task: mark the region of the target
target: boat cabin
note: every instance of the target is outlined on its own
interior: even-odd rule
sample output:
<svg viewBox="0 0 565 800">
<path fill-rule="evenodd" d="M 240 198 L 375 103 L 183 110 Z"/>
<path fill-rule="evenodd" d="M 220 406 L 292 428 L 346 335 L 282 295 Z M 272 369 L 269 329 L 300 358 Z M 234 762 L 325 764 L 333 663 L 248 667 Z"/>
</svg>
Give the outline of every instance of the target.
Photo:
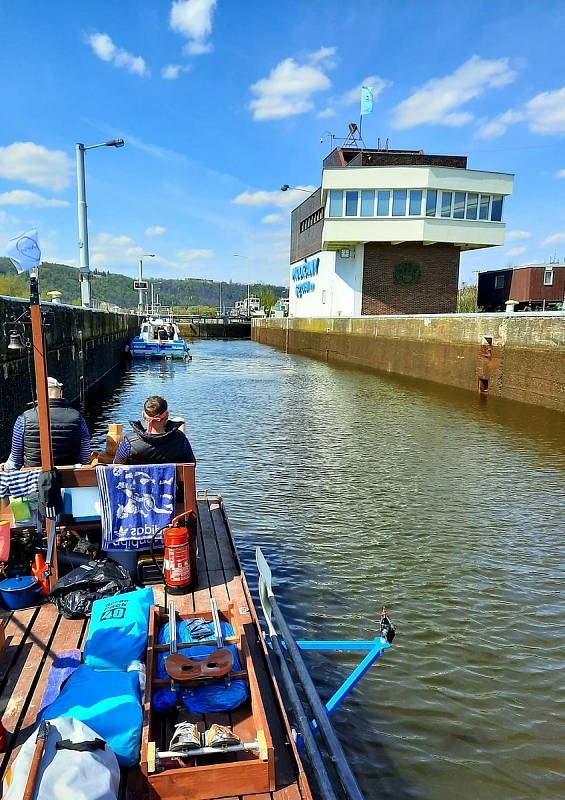
<svg viewBox="0 0 565 800">
<path fill-rule="evenodd" d="M 150 317 L 141 324 L 140 338 L 146 342 L 175 341 L 179 341 L 180 337 L 178 326 L 171 319 L 155 318 Z"/>
</svg>

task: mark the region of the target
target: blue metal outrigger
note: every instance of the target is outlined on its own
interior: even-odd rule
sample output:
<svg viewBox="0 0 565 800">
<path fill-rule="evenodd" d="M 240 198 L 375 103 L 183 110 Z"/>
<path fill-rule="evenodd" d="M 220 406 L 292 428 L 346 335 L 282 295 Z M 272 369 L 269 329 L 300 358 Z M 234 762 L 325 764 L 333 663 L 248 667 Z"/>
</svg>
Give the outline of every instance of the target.
<svg viewBox="0 0 565 800">
<path fill-rule="evenodd" d="M 323 739 L 342 789 L 348 800 L 363 800 L 362 794 L 331 724 L 330 717 L 340 706 L 378 658 L 390 647 L 395 634 L 394 627 L 383 609 L 379 636 L 372 640 L 295 640 L 279 607 L 273 592 L 271 570 L 260 548 L 256 548 L 256 559 L 259 572 L 259 595 L 268 629 L 264 639 L 275 656 L 290 705 L 295 716 L 298 730 L 295 737 L 299 750 L 305 749 L 313 768 L 313 774 L 324 800 L 337 800 L 332 779 L 329 774 L 321 751 L 314 735 L 318 730 Z M 327 702 L 323 704 L 301 655 L 306 650 L 336 652 L 352 651 L 368 653 Z M 299 695 L 286 658 L 292 663 L 300 685 L 308 702 L 309 709 L 305 707 Z"/>
</svg>

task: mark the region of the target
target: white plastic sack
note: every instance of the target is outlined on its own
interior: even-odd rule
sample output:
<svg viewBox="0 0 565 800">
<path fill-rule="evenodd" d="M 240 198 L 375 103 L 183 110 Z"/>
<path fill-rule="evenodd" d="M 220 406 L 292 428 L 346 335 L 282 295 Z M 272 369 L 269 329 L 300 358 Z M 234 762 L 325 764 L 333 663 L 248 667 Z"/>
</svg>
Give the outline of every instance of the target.
<svg viewBox="0 0 565 800">
<path fill-rule="evenodd" d="M 93 730 L 76 719 L 59 717 L 51 721 L 49 735 L 43 752 L 33 800 L 117 800 L 120 780 L 120 771 L 116 757 L 107 744 L 104 749 L 81 752 L 66 749 L 56 750 L 56 743 L 61 740 L 69 740 L 74 743 L 93 741 L 98 738 Z M 37 736 L 36 729 L 25 742 L 10 768 L 6 771 L 3 781 L 3 800 L 21 800 L 24 794 Z"/>
</svg>

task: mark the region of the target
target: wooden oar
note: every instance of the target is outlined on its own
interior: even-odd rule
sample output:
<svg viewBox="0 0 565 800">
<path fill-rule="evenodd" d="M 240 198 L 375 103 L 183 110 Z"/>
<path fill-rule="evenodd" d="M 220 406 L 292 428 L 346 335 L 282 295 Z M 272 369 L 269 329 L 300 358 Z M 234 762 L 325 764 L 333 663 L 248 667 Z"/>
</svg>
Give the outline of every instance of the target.
<svg viewBox="0 0 565 800">
<path fill-rule="evenodd" d="M 43 720 L 39 727 L 35 747 L 32 758 L 28 777 L 23 797 L 23 800 L 32 800 L 35 790 L 36 783 L 45 746 L 47 740 L 49 735 L 50 725 L 48 721 Z"/>
</svg>

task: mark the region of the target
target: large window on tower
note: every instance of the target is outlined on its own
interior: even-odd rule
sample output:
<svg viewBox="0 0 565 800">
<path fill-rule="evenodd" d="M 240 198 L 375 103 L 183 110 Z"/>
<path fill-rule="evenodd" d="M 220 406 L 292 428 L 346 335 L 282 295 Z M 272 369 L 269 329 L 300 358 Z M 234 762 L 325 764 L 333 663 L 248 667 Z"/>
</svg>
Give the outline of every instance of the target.
<svg viewBox="0 0 565 800">
<path fill-rule="evenodd" d="M 358 198 L 359 194 L 358 191 L 346 191 L 346 208 L 345 212 L 346 216 L 357 216 Z"/>
<path fill-rule="evenodd" d="M 389 215 L 390 197 L 390 191 L 385 190 L 377 191 L 377 216 L 381 216 L 381 217 Z"/>
<path fill-rule="evenodd" d="M 426 216 L 431 217 L 436 217 L 437 197 L 437 190 L 428 189 L 426 193 Z"/>
<path fill-rule="evenodd" d="M 451 217 L 452 196 L 452 192 L 447 191 L 442 191 L 441 210 L 441 217 Z"/>
<path fill-rule="evenodd" d="M 329 215 L 331 217 L 341 217 L 343 212 L 343 192 L 340 190 L 330 190 Z"/>
<path fill-rule="evenodd" d="M 394 189 L 393 192 L 393 201 L 392 216 L 405 216 L 406 212 L 407 190 L 403 189 Z"/>
<path fill-rule="evenodd" d="M 493 195 L 492 199 L 491 210 L 491 220 L 494 221 L 500 222 L 502 217 L 502 211 L 503 199 L 501 195 Z"/>
<path fill-rule="evenodd" d="M 374 217 L 375 194 L 375 190 L 365 190 L 361 192 L 361 204 L 360 213 L 362 217 Z"/>
<path fill-rule="evenodd" d="M 422 190 L 411 190 L 409 197 L 409 216 L 420 216 L 422 212 L 422 198 L 423 194 Z"/>
</svg>

